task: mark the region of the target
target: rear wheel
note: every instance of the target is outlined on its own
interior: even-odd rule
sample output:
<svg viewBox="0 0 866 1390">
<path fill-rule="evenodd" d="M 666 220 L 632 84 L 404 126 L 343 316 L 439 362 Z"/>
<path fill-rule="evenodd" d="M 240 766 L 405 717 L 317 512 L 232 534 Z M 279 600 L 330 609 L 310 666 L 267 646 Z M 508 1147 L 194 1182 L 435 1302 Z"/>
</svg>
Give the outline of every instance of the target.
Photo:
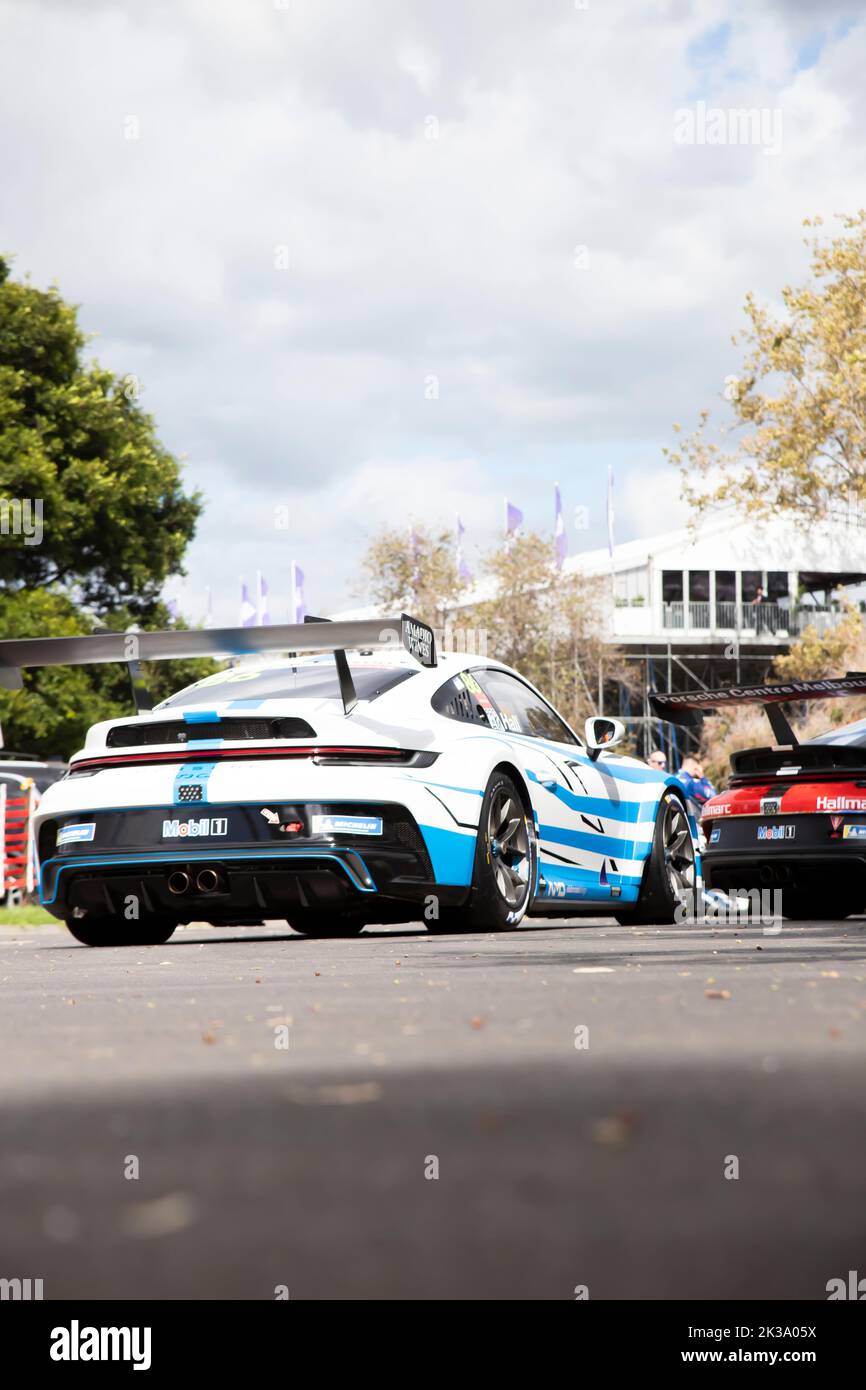
<svg viewBox="0 0 866 1390">
<path fill-rule="evenodd" d="M 157 915 L 148 915 L 132 921 L 113 916 L 95 916 L 88 914 L 81 917 L 70 916 L 66 920 L 66 926 L 76 940 L 88 946 L 99 947 L 156 945 L 165 943 L 173 933 L 177 924 L 174 918 Z"/>
<path fill-rule="evenodd" d="M 527 910 L 535 880 L 536 850 L 534 823 L 513 780 L 504 773 L 495 773 L 489 782 L 482 804 L 474 862 L 472 887 L 466 904 L 460 908 L 441 910 L 438 919 L 427 921 L 428 931 L 441 934 L 460 932 L 505 930 L 518 926 Z"/>
<path fill-rule="evenodd" d="M 782 910 L 784 918 L 795 921 L 820 920 L 838 920 L 861 912 L 864 906 L 862 893 L 840 893 L 826 892 L 819 895 L 812 893 L 800 893 L 796 889 L 789 887 L 782 890 Z"/>
<path fill-rule="evenodd" d="M 314 911 L 300 908 L 293 911 L 288 923 L 293 930 L 308 937 L 322 939 L 335 939 L 357 936 L 365 928 L 366 920 L 348 913 L 339 913 L 333 914 L 326 911 Z"/>
<path fill-rule="evenodd" d="M 696 877 L 695 847 L 685 806 L 676 794 L 669 791 L 663 795 L 657 814 L 651 852 L 645 866 L 638 903 L 632 911 L 624 910 L 615 914 L 616 920 L 624 925 L 641 924 L 671 925 L 676 921 L 676 910 L 684 900 L 693 908 Z"/>
</svg>

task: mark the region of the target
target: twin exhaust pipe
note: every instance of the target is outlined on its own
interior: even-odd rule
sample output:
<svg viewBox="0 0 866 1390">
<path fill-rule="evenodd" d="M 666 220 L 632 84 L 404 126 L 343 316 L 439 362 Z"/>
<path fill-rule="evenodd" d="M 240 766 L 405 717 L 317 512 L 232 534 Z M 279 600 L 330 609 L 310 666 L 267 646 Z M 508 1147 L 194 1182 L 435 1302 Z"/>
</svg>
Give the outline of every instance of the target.
<svg viewBox="0 0 866 1390">
<path fill-rule="evenodd" d="M 194 882 L 195 889 L 201 894 L 209 894 L 217 891 L 223 887 L 221 876 L 214 868 L 203 868 L 196 874 Z M 190 874 L 183 870 L 175 870 L 168 876 L 167 885 L 170 893 L 176 896 L 185 895 L 193 886 L 193 880 Z"/>
</svg>

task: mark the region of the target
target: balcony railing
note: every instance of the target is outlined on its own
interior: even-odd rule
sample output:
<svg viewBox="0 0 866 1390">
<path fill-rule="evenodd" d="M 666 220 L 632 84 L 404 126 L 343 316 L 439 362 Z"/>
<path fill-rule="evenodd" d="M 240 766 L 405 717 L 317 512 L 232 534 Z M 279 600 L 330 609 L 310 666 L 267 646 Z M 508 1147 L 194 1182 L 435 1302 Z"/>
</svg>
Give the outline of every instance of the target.
<svg viewBox="0 0 866 1390">
<path fill-rule="evenodd" d="M 770 602 L 754 603 L 716 602 L 714 606 L 705 601 L 691 602 L 678 601 L 662 603 L 662 625 L 665 630 L 696 630 L 753 634 L 757 637 L 780 638 L 799 636 L 810 624 L 822 635 L 836 627 L 846 615 L 840 610 L 810 605 L 793 608 Z"/>
</svg>

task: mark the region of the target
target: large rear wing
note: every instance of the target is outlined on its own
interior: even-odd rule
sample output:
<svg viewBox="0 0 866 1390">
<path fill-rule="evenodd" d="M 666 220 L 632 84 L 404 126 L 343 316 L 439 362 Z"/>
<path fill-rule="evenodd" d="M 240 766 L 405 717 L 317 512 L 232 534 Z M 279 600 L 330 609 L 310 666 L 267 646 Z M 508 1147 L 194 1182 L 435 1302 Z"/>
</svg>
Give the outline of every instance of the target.
<svg viewBox="0 0 866 1390">
<path fill-rule="evenodd" d="M 780 706 L 786 703 L 866 694 L 866 673 L 850 672 L 845 677 L 754 686 L 744 686 L 650 695 L 650 703 L 658 718 L 681 725 L 694 725 L 698 712 L 714 711 L 727 706 L 757 704 L 763 706 L 778 743 L 796 745 L 798 740 Z"/>
<path fill-rule="evenodd" d="M 326 619 L 308 618 L 303 623 L 244 628 L 151 631 L 101 632 L 84 636 L 0 640 L 0 687 L 14 690 L 23 688 L 22 669 L 28 667 L 121 663 L 128 665 L 138 710 L 151 708 L 141 682 L 140 662 L 200 657 L 233 658 L 271 652 L 333 652 L 336 658 L 344 710 L 348 713 L 357 701 L 345 651 L 405 650 L 423 666 L 434 667 L 437 662 L 433 629 L 405 613 L 397 617 L 335 622 Z"/>
</svg>

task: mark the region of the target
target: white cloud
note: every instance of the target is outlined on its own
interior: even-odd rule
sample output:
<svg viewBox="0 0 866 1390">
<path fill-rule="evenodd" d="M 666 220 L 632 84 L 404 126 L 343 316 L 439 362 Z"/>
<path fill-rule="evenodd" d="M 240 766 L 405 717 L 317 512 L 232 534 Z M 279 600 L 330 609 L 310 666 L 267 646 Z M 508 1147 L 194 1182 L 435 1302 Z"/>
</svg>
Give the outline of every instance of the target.
<svg viewBox="0 0 866 1390">
<path fill-rule="evenodd" d="M 675 418 L 688 427 L 738 363 L 729 342 L 747 289 L 771 300 L 806 268 L 799 228 L 805 215 L 853 209 L 861 202 L 864 27 L 837 28 L 844 10 L 752 0 L 613 2 L 579 10 L 565 0 L 442 0 L 435 6 L 415 0 L 293 0 L 285 7 L 218 0 L 110 4 L 0 0 L 0 120 L 12 134 L 0 152 L 3 243 L 40 284 L 54 279 L 81 310 L 103 362 L 143 378 L 145 404 L 209 503 L 189 566 L 233 617 L 237 573 L 284 563 L 285 551 L 260 520 L 287 493 L 298 517 L 300 556 L 322 608 L 345 601 L 365 538 L 379 524 L 430 507 L 448 521 L 459 509 L 480 540 L 496 533 L 503 492 L 510 491 L 535 525 L 550 526 L 552 481 L 561 479 L 566 509 L 590 501 L 595 543 L 603 543 L 604 464 L 617 463 L 618 531 L 666 529 L 675 500 L 660 453 Z M 696 101 L 783 110 L 784 146 L 774 157 L 755 147 L 677 147 L 673 113 Z M 796 56 L 809 43 L 819 56 L 803 71 Z M 140 120 L 139 139 L 123 138 L 127 116 Z M 431 374 L 439 378 L 438 400 L 424 392 Z"/>
</svg>

